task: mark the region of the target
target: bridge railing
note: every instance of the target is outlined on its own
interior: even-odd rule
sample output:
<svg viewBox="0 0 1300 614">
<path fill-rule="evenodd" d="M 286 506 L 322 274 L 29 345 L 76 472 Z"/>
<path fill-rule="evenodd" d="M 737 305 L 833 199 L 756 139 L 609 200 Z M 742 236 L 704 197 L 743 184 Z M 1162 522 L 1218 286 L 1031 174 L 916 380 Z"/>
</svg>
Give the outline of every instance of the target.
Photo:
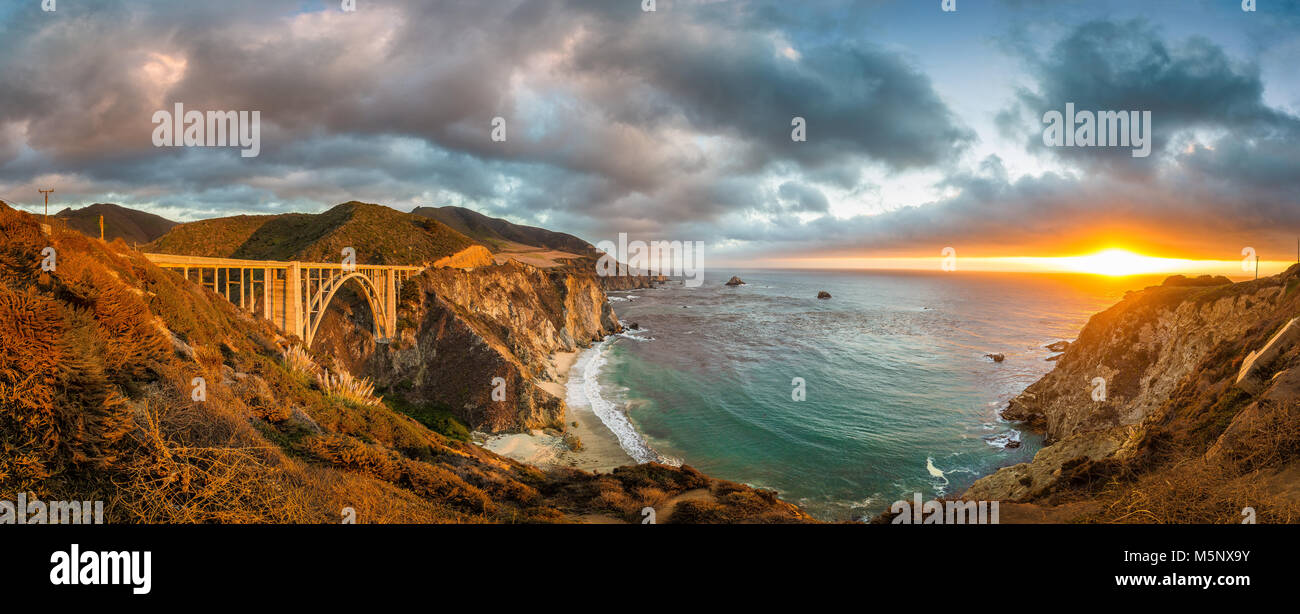
<svg viewBox="0 0 1300 614">
<path fill-rule="evenodd" d="M 357 270 L 376 269 L 418 272 L 422 271 L 427 267 L 412 265 L 377 265 L 365 264 L 345 265 L 339 262 L 281 261 L 241 259 L 146 253 L 145 257 L 155 264 L 170 268 L 186 266 L 197 267 L 236 268 L 287 268 L 296 265 L 302 268 L 331 269 L 355 268 Z"/>
</svg>

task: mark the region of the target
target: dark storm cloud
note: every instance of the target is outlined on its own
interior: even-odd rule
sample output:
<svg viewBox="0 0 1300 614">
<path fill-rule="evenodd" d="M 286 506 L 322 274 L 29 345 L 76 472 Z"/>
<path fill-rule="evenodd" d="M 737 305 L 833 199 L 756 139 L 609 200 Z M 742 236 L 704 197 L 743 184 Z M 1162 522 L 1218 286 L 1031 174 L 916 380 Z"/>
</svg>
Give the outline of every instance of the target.
<svg viewBox="0 0 1300 614">
<path fill-rule="evenodd" d="M 897 169 L 946 163 L 973 138 L 936 95 L 928 78 L 907 65 L 898 55 L 864 45 L 844 43 L 802 49 L 796 61 L 769 35 L 724 30 L 679 22 L 670 27 L 645 24 L 628 31 L 615 31 L 582 44 L 574 63 L 579 72 L 613 76 L 603 99 L 615 109 L 637 109 L 636 92 L 622 86 L 640 83 L 655 83 L 657 94 L 669 97 L 695 130 L 735 137 L 758 148 L 753 163 L 760 165 L 774 159 L 792 159 L 811 167 L 860 154 Z M 797 116 L 808 120 L 809 142 L 800 144 L 791 143 L 791 119 Z"/>
<path fill-rule="evenodd" d="M 823 193 L 819 190 L 804 184 L 793 182 L 785 182 L 778 188 L 778 196 L 787 209 L 795 211 L 812 212 L 819 212 L 826 213 L 829 209 L 829 202 Z"/>
<path fill-rule="evenodd" d="M 1297 134 L 1296 118 L 1266 106 L 1263 100 L 1264 87 L 1257 64 L 1231 59 L 1222 48 L 1199 36 L 1177 42 L 1166 41 L 1155 26 L 1141 19 L 1124 22 L 1098 21 L 1082 24 L 1056 43 L 1046 55 L 1026 56 L 1036 81 L 1034 91 L 1022 90 L 1018 109 L 1001 117 L 1006 128 L 1018 124 L 1030 147 L 1076 161 L 1105 160 L 1116 171 L 1131 169 L 1150 172 L 1155 166 L 1148 161 L 1133 159 L 1127 148 L 1046 148 L 1043 143 L 1043 112 L 1064 110 L 1069 102 L 1079 111 L 1150 111 L 1152 116 L 1153 151 L 1157 156 L 1180 142 L 1190 129 L 1231 130 L 1233 140 L 1285 138 Z"/>
</svg>

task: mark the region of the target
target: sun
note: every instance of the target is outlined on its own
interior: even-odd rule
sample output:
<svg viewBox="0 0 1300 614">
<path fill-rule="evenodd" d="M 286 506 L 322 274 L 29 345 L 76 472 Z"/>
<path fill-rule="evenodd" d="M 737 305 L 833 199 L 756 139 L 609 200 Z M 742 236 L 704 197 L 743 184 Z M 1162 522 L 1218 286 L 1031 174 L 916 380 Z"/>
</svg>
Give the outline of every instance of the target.
<svg viewBox="0 0 1300 614">
<path fill-rule="evenodd" d="M 1177 260 L 1140 255 L 1123 249 L 1112 248 L 1090 255 L 1063 258 L 1061 263 L 1066 269 L 1078 272 L 1109 276 L 1123 276 L 1167 272 L 1177 267 Z"/>
</svg>

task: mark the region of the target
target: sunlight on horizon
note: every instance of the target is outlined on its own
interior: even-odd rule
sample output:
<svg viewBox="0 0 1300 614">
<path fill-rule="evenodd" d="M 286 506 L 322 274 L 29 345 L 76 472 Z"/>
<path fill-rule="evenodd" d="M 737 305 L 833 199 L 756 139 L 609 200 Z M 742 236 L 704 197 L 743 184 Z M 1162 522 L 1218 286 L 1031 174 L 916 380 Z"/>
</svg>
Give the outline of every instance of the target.
<svg viewBox="0 0 1300 614">
<path fill-rule="evenodd" d="M 1092 254 L 1079 256 L 1033 259 L 1026 260 L 1041 260 L 1049 268 L 1071 272 L 1087 273 L 1114 277 L 1164 273 L 1177 273 L 1204 267 L 1204 261 L 1155 257 L 1143 255 L 1119 248 L 1111 248 Z"/>
<path fill-rule="evenodd" d="M 1020 257 L 957 257 L 956 271 L 977 272 L 1071 273 L 1113 277 L 1168 274 L 1201 275 L 1223 275 L 1236 278 L 1249 278 L 1255 275 L 1255 268 L 1243 269 L 1243 260 L 1205 260 L 1151 256 L 1115 247 L 1088 254 L 1068 256 Z M 930 258 L 902 257 L 874 258 L 798 258 L 770 262 L 766 265 L 778 268 L 816 268 L 839 269 L 941 271 L 941 257 Z M 1295 264 L 1290 261 L 1270 261 L 1260 260 L 1258 264 L 1260 276 L 1275 275 Z"/>
</svg>

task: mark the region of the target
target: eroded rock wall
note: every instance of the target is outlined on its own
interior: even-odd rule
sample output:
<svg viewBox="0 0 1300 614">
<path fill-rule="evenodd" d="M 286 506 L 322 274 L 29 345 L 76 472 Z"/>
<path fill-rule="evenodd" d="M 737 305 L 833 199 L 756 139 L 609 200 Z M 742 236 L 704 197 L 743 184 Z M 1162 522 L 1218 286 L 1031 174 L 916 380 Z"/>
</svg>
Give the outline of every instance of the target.
<svg viewBox="0 0 1300 614">
<path fill-rule="evenodd" d="M 470 270 L 432 269 L 409 281 L 402 294 L 398 336 L 387 344 L 378 344 L 366 370 L 378 386 L 398 392 L 413 401 L 446 406 L 472 428 L 495 432 L 551 427 L 563 428 L 565 401 L 539 388 L 533 380 L 547 378 L 550 354 L 575 351 L 621 329 L 596 275 L 570 269 L 542 269 L 515 262 Z M 504 401 L 492 399 L 500 380 L 504 380 Z"/>
</svg>

